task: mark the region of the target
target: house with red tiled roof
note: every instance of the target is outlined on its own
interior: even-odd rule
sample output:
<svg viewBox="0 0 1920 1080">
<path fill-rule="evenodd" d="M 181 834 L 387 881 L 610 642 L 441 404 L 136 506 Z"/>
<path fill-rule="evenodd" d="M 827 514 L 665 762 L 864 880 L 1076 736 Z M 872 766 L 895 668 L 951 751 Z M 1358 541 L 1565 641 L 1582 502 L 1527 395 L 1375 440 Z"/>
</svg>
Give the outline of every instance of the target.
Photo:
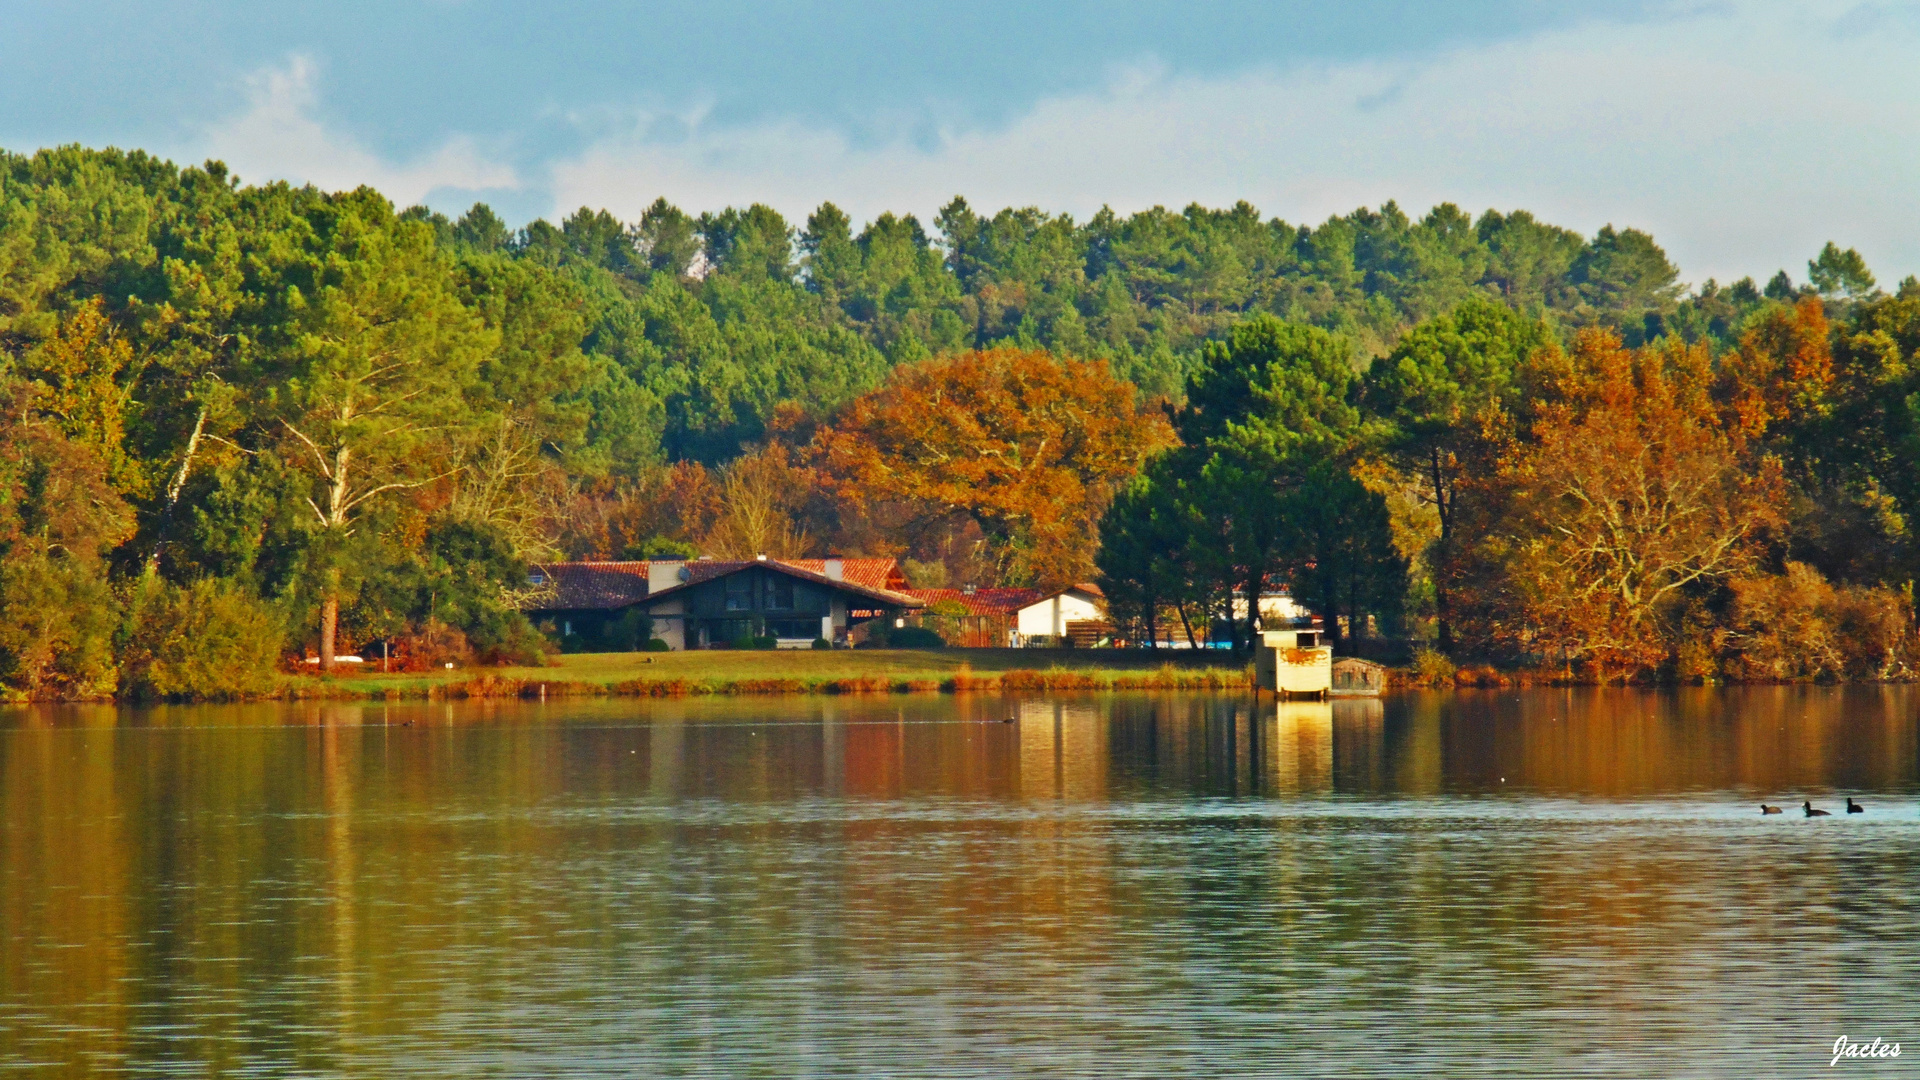
<svg viewBox="0 0 1920 1080">
<path fill-rule="evenodd" d="M 1043 596 L 1043 590 L 1032 588 L 964 588 L 908 589 L 904 591 L 924 603 L 920 623 L 940 632 L 949 643 L 964 647 L 1008 647 L 1017 643 L 1011 636 L 1020 608 Z"/>
<path fill-rule="evenodd" d="M 783 560 L 762 556 L 752 560 L 659 560 L 620 562 L 573 562 L 538 564 L 532 570 L 523 610 L 545 631 L 578 651 L 608 651 L 633 648 L 651 638 L 663 639 L 672 649 L 722 647 L 745 638 L 776 638 L 781 647 L 809 647 L 817 638 L 843 645 L 854 626 L 921 608 L 922 602 L 904 592 L 905 580 L 893 559 L 849 559 Z"/>
<path fill-rule="evenodd" d="M 1104 596 L 1096 584 L 1084 583 L 1058 589 L 1023 588 L 909 589 L 905 591 L 925 603 L 920 622 L 938 629 L 952 644 L 970 647 L 1011 647 L 1076 645 L 1089 646 L 1113 634 L 1106 617 Z"/>
</svg>

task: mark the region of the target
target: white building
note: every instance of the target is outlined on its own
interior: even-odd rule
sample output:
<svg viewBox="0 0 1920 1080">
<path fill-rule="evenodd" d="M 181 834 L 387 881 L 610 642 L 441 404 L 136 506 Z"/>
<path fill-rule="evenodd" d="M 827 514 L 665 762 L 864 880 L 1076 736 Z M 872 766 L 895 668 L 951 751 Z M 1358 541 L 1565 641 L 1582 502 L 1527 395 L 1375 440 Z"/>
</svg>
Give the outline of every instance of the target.
<svg viewBox="0 0 1920 1080">
<path fill-rule="evenodd" d="M 1296 601 L 1289 591 L 1272 591 L 1261 594 L 1259 609 L 1262 627 L 1292 627 L 1297 621 L 1312 618 L 1311 612 Z M 1233 617 L 1237 621 L 1244 621 L 1247 614 L 1247 607 L 1244 595 L 1235 595 L 1232 600 Z"/>
<path fill-rule="evenodd" d="M 1103 594 L 1096 585 L 1080 584 L 1041 596 L 1016 610 L 1009 644 L 1015 648 L 1032 645 L 1058 645 L 1067 640 L 1072 632 L 1072 624 L 1104 624 L 1106 620 Z"/>
</svg>

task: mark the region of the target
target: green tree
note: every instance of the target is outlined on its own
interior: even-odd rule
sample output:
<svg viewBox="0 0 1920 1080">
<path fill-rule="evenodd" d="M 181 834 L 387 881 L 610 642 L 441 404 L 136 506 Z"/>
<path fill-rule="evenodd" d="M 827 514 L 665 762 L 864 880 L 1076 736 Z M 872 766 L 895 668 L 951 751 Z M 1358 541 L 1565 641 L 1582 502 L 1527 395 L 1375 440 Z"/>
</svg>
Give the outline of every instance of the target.
<svg viewBox="0 0 1920 1080">
<path fill-rule="evenodd" d="M 1325 535 L 1303 522 L 1303 505 L 1323 496 L 1331 467 L 1343 476 L 1354 452 L 1370 437 L 1363 417 L 1353 401 L 1356 380 L 1349 343 L 1326 332 L 1262 316 L 1237 324 L 1228 341 L 1208 347 L 1203 365 L 1188 386 L 1188 405 L 1174 416 L 1183 445 L 1148 476 L 1168 489 L 1187 537 L 1185 547 L 1195 577 L 1208 582 L 1196 591 L 1232 599 L 1225 607 L 1235 649 L 1250 648 L 1260 627 L 1259 599 L 1274 582 L 1290 581 L 1298 592 L 1300 570 L 1313 560 L 1313 547 L 1339 544 L 1350 530 L 1380 526 L 1374 519 L 1326 522 L 1336 535 Z M 1324 591 L 1304 598 L 1330 605 L 1332 594 Z M 1339 613 L 1330 606 L 1321 613 L 1332 619 Z"/>
<path fill-rule="evenodd" d="M 1402 470 L 1418 479 L 1422 499 L 1435 509 L 1440 527 L 1430 562 L 1438 567 L 1451 558 L 1456 538 L 1457 500 L 1464 478 L 1486 466 L 1483 430 L 1513 409 L 1520 389 L 1515 374 L 1534 351 L 1552 344 L 1555 336 L 1542 321 L 1520 315 L 1508 306 L 1487 300 L 1472 300 L 1413 329 L 1389 355 L 1374 360 L 1366 379 L 1365 396 L 1372 411 L 1386 422 L 1382 446 Z M 1442 575 L 1434 581 L 1440 650 L 1450 651 L 1453 644 L 1448 598 Z"/>
<path fill-rule="evenodd" d="M 1809 539 L 1821 540 L 1808 555 L 1833 577 L 1846 582 L 1903 584 L 1920 576 L 1920 541 L 1915 524 L 1920 518 L 1920 430 L 1920 290 L 1897 296 L 1881 296 L 1859 304 L 1834 336 L 1833 381 L 1825 397 L 1829 408 L 1819 415 L 1794 414 L 1788 421 L 1791 441 L 1800 448 L 1809 477 L 1805 484 L 1827 494 L 1816 502 L 1827 513 Z"/>
<path fill-rule="evenodd" d="M 1304 605 L 1323 615 L 1330 642 L 1337 650 L 1343 646 L 1342 616 L 1355 639 L 1365 636 L 1369 614 L 1379 616 L 1384 624 L 1396 621 L 1407 591 L 1407 562 L 1395 548 L 1385 498 L 1361 484 L 1340 458 L 1327 458 L 1307 468 L 1282 511 L 1290 531 L 1285 576 L 1297 584 Z"/>
<path fill-rule="evenodd" d="M 283 293 L 278 345 L 262 372 L 263 434 L 277 442 L 282 458 L 312 485 L 304 500 L 321 537 L 313 550 L 314 589 L 319 608 L 320 668 L 331 671 L 342 596 L 349 583 L 347 539 L 369 501 L 446 476 L 451 464 L 436 447 L 469 412 L 478 366 L 497 347 L 498 334 L 461 301 L 425 223 L 395 221 L 386 201 L 367 190 L 313 200 L 305 206 L 305 241 L 277 271 L 276 281 Z"/>
<path fill-rule="evenodd" d="M 795 276 L 793 232 L 779 212 L 760 204 L 755 204 L 745 209 L 729 208 L 721 212 L 702 214 L 697 224 L 707 262 L 714 273 L 750 283 L 764 281 L 791 283 Z"/>
<path fill-rule="evenodd" d="M 1823 296 L 1862 299 L 1874 291 L 1875 281 L 1862 256 L 1855 249 L 1839 250 L 1836 244 L 1829 240 L 1815 259 L 1808 262 L 1809 278 L 1813 285 Z"/>
<path fill-rule="evenodd" d="M 822 204 L 809 218 L 799 240 L 802 255 L 801 264 L 806 276 L 808 288 L 837 306 L 851 296 L 858 287 L 861 273 L 861 256 L 853 241 L 850 218 L 832 202 Z"/>
<path fill-rule="evenodd" d="M 1609 224 L 1596 233 L 1569 268 L 1569 283 L 1582 302 L 1599 312 L 1628 316 L 1668 310 L 1675 303 L 1682 287 L 1677 284 L 1678 272 L 1650 235 L 1635 229 L 1616 230 Z"/>
<path fill-rule="evenodd" d="M 1525 210 L 1504 214 L 1489 210 L 1476 222 L 1476 231 L 1488 251 L 1488 263 L 1483 280 L 1510 304 L 1522 310 L 1559 303 L 1570 271 L 1585 245 L 1583 238 L 1573 231 L 1541 223 Z"/>
<path fill-rule="evenodd" d="M 506 251 L 513 245 L 513 234 L 502 219 L 487 204 L 476 202 L 451 228 L 451 239 L 454 247 L 476 254 L 489 254 Z"/>
<path fill-rule="evenodd" d="M 677 278 L 687 277 L 701 249 L 701 242 L 696 221 L 660 197 L 644 213 L 632 230 L 634 244 L 651 273 L 665 274 Z"/>
</svg>

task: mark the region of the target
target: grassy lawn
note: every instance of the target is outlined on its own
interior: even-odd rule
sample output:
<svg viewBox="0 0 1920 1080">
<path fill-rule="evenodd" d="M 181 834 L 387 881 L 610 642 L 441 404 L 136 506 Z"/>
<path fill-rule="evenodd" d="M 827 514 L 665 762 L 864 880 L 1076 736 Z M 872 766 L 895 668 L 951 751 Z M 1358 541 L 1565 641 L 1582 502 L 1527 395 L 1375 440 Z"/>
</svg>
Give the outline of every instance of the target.
<svg viewBox="0 0 1920 1080">
<path fill-rule="evenodd" d="M 960 675 L 991 676 L 1010 671 L 1149 672 L 1171 665 L 1187 671 L 1210 668 L 1237 672 L 1242 667 L 1224 653 L 1178 653 L 1131 650 L 953 649 L 949 650 L 800 650 L 577 654 L 556 656 L 547 667 L 465 668 L 433 672 L 382 675 L 375 663 L 331 677 L 288 675 L 284 688 L 293 696 L 382 696 L 390 692 L 406 696 L 424 696 L 438 687 L 463 686 L 484 679 L 521 683 L 609 687 L 632 682 L 662 683 L 678 680 L 713 688 L 735 683 L 791 680 L 810 685 L 848 680 L 877 679 L 895 683 L 937 683 Z"/>
</svg>

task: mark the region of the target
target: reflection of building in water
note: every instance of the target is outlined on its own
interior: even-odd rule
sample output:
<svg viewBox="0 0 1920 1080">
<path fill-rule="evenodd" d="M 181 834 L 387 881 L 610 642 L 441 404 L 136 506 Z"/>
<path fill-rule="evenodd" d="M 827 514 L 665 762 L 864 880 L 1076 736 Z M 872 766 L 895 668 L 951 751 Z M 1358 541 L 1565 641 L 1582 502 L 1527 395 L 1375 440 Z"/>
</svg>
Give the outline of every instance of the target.
<svg viewBox="0 0 1920 1080">
<path fill-rule="evenodd" d="M 1275 793 L 1321 792 L 1331 790 L 1334 752 L 1333 732 L 1334 708 L 1330 703 L 1314 701 L 1279 701 L 1267 706 L 1259 714 L 1267 726 L 1268 739 L 1261 744 L 1267 789 Z"/>
<path fill-rule="evenodd" d="M 1091 703 L 1044 699 L 1018 703 L 1019 761 L 1019 791 L 1025 797 L 1048 797 L 1081 800 L 1105 797 L 1108 787 L 1108 711 Z"/>
</svg>

